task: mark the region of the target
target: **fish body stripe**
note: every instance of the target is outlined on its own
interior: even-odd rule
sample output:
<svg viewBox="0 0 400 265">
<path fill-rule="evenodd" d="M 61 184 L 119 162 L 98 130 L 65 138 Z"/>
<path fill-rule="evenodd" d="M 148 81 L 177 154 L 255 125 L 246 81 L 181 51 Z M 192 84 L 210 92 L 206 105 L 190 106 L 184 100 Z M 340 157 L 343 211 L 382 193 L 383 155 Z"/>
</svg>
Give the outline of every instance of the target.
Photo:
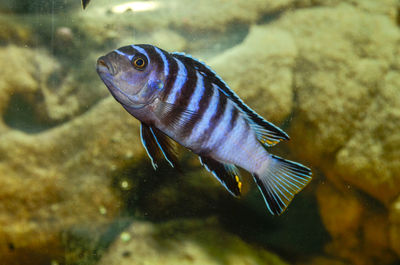
<svg viewBox="0 0 400 265">
<path fill-rule="evenodd" d="M 213 93 L 211 97 L 211 101 L 210 102 L 204 111 L 200 120 L 194 127 L 191 133 L 190 137 L 190 141 L 194 141 L 200 143 L 202 142 L 198 141 L 203 138 L 204 134 L 209 128 L 211 126 L 210 122 L 213 117 L 218 110 L 221 95 L 220 94 L 218 90 L 214 89 L 213 88 Z"/>
<path fill-rule="evenodd" d="M 157 68 L 157 72 L 163 72 L 165 76 L 168 74 L 169 68 L 168 64 L 166 60 L 165 56 L 160 49 L 154 46 L 148 45 L 142 45 L 142 48 L 147 52 L 147 56 L 149 60 L 150 63 L 150 61 L 154 62 L 152 63 L 155 68 Z"/>
<path fill-rule="evenodd" d="M 246 121 L 238 111 L 233 111 L 231 116 L 233 125 L 224 129 L 225 135 L 221 132 L 219 136 L 215 135 L 209 141 L 209 147 L 216 156 L 221 157 L 230 162 L 241 167 L 246 166 L 246 161 L 252 161 L 256 163 L 257 159 L 257 155 L 252 152 L 258 153 L 250 147 L 256 142 L 250 141 L 254 137 L 247 125 Z"/>
<path fill-rule="evenodd" d="M 184 66 L 186 70 L 186 79 L 177 94 L 175 98 L 174 104 L 175 104 L 181 108 L 182 110 L 186 110 L 188 106 L 195 91 L 196 86 L 197 82 L 197 75 L 195 69 L 191 67 Z M 179 80 L 179 75 L 178 78 Z"/>
<path fill-rule="evenodd" d="M 162 98 L 163 101 L 166 101 L 167 98 L 174 85 L 175 81 L 177 77 L 178 65 L 177 61 L 171 56 L 167 56 L 167 62 L 168 68 L 169 70 L 165 80 L 164 92 Z"/>
<path fill-rule="evenodd" d="M 133 48 L 139 52 L 140 53 L 146 56 L 148 60 L 148 64 L 150 64 L 152 60 L 151 61 L 150 57 L 144 48 L 140 47 L 137 45 L 132 45 L 132 49 Z"/>
<path fill-rule="evenodd" d="M 140 53 L 144 55 L 147 58 L 149 65 L 151 61 L 152 61 L 147 51 L 146 52 L 146 48 L 140 47 L 137 45 L 130 45 L 132 46 L 127 46 L 114 50 L 114 52 L 127 58 L 131 61 L 135 54 Z M 150 47 L 151 49 L 151 46 Z"/>
<path fill-rule="evenodd" d="M 193 95 L 191 97 L 187 107 L 188 109 L 194 112 L 196 112 L 199 110 L 200 106 L 200 100 L 202 99 L 204 92 L 205 94 L 205 89 L 204 84 L 203 77 L 200 73 L 196 71 L 196 80 L 197 78 L 196 85 Z"/>
<path fill-rule="evenodd" d="M 162 60 L 164 68 L 163 73 L 164 71 L 164 77 L 167 77 L 169 72 L 169 67 L 166 56 L 165 55 L 159 48 L 155 47 L 154 46 L 155 50 Z"/>
<path fill-rule="evenodd" d="M 209 147 L 213 146 L 207 141 L 211 141 L 214 136 L 214 132 L 215 132 L 223 117 L 227 107 L 227 102 L 228 102 L 227 98 L 224 94 L 220 93 L 216 85 L 213 85 L 214 90 L 219 92 L 218 93 L 219 97 L 218 98 L 218 102 L 216 108 L 213 113 L 208 123 L 208 127 L 203 131 L 201 138 L 199 141 L 205 143 Z"/>
<path fill-rule="evenodd" d="M 126 57 L 130 60 L 132 60 L 133 56 L 134 55 L 127 54 L 121 51 L 119 50 L 121 49 L 117 49 L 113 51 L 120 55 Z"/>
<path fill-rule="evenodd" d="M 196 109 L 192 109 L 196 115 L 190 119 L 190 122 L 184 123 L 182 132 L 181 136 L 186 139 L 190 139 L 194 128 L 200 121 L 208 107 L 213 96 L 216 91 L 214 91 L 210 82 L 206 82 L 201 75 L 197 73 L 199 78 L 197 80 L 195 91 L 196 91 L 188 105 L 189 110 L 191 106 L 196 106 Z"/>
<path fill-rule="evenodd" d="M 176 61 L 178 67 L 178 71 L 177 74 L 176 79 L 171 90 L 170 91 L 168 96 L 166 102 L 173 104 L 175 103 L 180 93 L 182 88 L 184 85 L 187 78 L 187 72 L 186 67 L 181 61 L 174 58 L 172 59 Z"/>
<path fill-rule="evenodd" d="M 170 114 L 176 115 L 180 121 L 179 124 L 181 125 L 177 129 L 181 132 L 185 131 L 184 125 L 185 127 L 185 121 L 189 119 L 189 122 L 193 118 L 194 114 L 193 110 L 189 109 L 188 106 L 191 101 L 191 99 L 194 95 L 195 91 L 197 87 L 197 73 L 194 68 L 189 66 L 190 67 L 186 67 L 187 75 L 186 80 L 180 90 L 173 103 L 178 106 L 175 111 Z M 187 113 L 190 113 L 189 117 Z M 204 88 L 200 88 L 201 90 Z"/>
<path fill-rule="evenodd" d="M 220 119 L 217 125 L 214 125 L 215 128 L 210 136 L 209 141 L 209 146 L 216 146 L 217 149 L 223 141 L 227 138 L 230 133 L 231 124 L 234 122 L 233 117 L 235 112 L 235 108 L 233 103 L 229 101 L 225 104 L 225 108 L 221 118 Z"/>
<path fill-rule="evenodd" d="M 134 55 L 138 52 L 132 45 L 130 46 L 125 46 L 118 49 L 117 49 L 118 51 L 123 53 L 127 55 Z"/>
</svg>

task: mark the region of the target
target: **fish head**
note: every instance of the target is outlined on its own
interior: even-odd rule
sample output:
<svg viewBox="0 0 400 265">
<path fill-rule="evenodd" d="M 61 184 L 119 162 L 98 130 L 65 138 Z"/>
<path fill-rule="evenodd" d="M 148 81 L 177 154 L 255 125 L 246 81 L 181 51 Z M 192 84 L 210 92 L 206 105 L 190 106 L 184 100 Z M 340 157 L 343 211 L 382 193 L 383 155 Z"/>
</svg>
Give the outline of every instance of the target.
<svg viewBox="0 0 400 265">
<path fill-rule="evenodd" d="M 164 84 L 164 75 L 159 71 L 159 67 L 156 63 L 152 63 L 145 50 L 137 46 L 131 45 L 120 48 L 100 57 L 97 61 L 97 72 L 102 80 L 116 100 L 129 109 L 136 109 L 141 108 L 153 102 L 162 89 Z"/>
</svg>

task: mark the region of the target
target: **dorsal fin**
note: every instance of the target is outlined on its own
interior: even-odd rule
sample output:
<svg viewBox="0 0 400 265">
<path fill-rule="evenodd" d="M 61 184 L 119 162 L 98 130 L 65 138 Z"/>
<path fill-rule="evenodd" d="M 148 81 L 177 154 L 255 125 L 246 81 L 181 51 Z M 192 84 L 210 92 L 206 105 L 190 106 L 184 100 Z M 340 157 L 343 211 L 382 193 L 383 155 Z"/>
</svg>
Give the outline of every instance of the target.
<svg viewBox="0 0 400 265">
<path fill-rule="evenodd" d="M 236 104 L 239 109 L 245 114 L 251 126 L 255 131 L 260 142 L 268 146 L 271 146 L 277 143 L 281 140 L 289 140 L 289 136 L 283 131 L 278 127 L 271 123 L 267 121 L 259 115 L 244 103 L 233 90 L 231 90 L 227 84 L 208 66 L 204 63 L 184 53 L 175 52 L 170 54 L 183 62 L 187 65 L 191 65 L 205 77 L 209 79 L 212 83 L 216 84 L 219 89 L 223 93 Z"/>
</svg>

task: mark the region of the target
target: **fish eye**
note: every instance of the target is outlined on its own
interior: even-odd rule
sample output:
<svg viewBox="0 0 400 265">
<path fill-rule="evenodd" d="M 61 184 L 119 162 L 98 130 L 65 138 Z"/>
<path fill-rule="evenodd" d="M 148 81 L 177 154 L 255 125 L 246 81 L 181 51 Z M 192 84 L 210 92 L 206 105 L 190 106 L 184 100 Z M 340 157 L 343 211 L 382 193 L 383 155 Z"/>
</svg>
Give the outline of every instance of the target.
<svg viewBox="0 0 400 265">
<path fill-rule="evenodd" d="M 145 68 L 146 64 L 146 60 L 140 56 L 133 58 L 132 61 L 132 65 L 138 70 L 143 70 Z"/>
</svg>

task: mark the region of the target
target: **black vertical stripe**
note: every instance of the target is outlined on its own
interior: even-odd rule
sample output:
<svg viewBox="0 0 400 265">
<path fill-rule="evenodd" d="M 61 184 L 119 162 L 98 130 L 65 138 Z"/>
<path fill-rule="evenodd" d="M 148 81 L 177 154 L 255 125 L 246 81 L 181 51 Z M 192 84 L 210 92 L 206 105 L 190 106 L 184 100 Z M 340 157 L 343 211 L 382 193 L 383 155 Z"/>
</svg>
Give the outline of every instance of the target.
<svg viewBox="0 0 400 265">
<path fill-rule="evenodd" d="M 178 69 L 178 65 L 174 58 L 170 55 L 166 53 L 165 53 L 169 69 L 168 74 L 165 81 L 164 89 L 162 97 L 163 102 L 164 101 L 168 98 L 169 94 L 171 91 L 177 78 Z"/>
<path fill-rule="evenodd" d="M 219 93 L 217 109 L 216 110 L 213 114 L 210 120 L 207 128 L 203 133 L 201 137 L 201 138 L 197 140 L 201 143 L 206 143 L 212 136 L 213 132 L 218 125 L 222 118 L 224 113 L 225 113 L 225 109 L 228 105 L 227 102 L 227 98 L 223 93 Z"/>
<path fill-rule="evenodd" d="M 234 106 L 232 110 L 230 122 L 229 120 L 229 127 L 227 129 L 227 133 L 231 132 L 234 128 L 236 124 L 239 117 L 239 112 L 235 106 Z"/>
<path fill-rule="evenodd" d="M 239 113 L 238 109 L 234 106 L 231 110 L 231 112 L 226 115 L 230 115 L 230 119 L 228 122 L 228 127 L 225 128 L 225 132 L 227 136 L 222 138 L 223 139 L 218 139 L 218 144 L 221 144 L 226 141 L 231 137 L 233 136 L 231 133 L 232 131 L 235 127 L 238 121 L 239 117 Z M 231 103 L 232 105 L 232 102 Z"/>
<path fill-rule="evenodd" d="M 196 72 L 194 68 L 185 64 L 183 64 L 186 69 L 187 75 L 187 77 L 183 85 L 180 90 L 174 103 L 177 107 L 175 113 L 174 111 L 174 115 L 176 115 L 179 117 L 186 111 L 189 104 L 194 93 L 197 83 L 197 76 Z M 181 125 L 184 126 L 184 123 Z"/>
<path fill-rule="evenodd" d="M 125 46 L 118 49 L 118 50 L 127 55 L 134 55 L 139 52 L 130 45 L 129 46 Z"/>
<path fill-rule="evenodd" d="M 199 107 L 197 113 L 187 121 L 184 124 L 182 128 L 181 136 L 187 138 L 185 137 L 190 137 L 192 131 L 195 126 L 201 119 L 207 109 L 208 106 L 214 93 L 215 92 L 211 82 L 207 81 L 207 79 L 203 79 L 204 92 L 203 93 L 199 102 Z"/>
<path fill-rule="evenodd" d="M 154 47 L 155 46 L 149 45 L 138 45 L 138 47 L 140 47 L 144 49 L 146 51 L 152 65 L 152 67 L 156 66 L 157 70 L 157 71 L 162 72 L 164 71 L 164 63 L 161 57 L 157 52 Z"/>
</svg>

